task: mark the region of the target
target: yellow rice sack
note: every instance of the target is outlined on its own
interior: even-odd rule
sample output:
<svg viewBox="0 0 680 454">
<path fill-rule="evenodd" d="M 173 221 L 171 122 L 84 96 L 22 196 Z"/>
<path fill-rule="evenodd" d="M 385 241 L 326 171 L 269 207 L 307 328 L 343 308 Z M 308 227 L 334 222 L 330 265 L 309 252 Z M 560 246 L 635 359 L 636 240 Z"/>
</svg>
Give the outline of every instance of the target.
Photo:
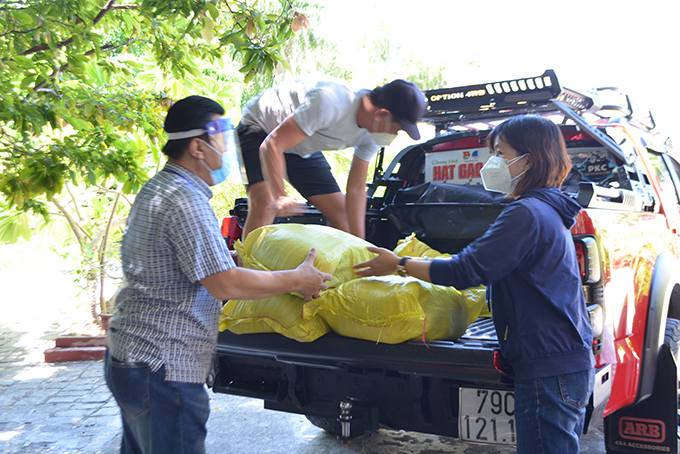
<svg viewBox="0 0 680 454">
<path fill-rule="evenodd" d="M 278 333 L 301 342 L 310 342 L 315 340 L 331 330 L 325 321 L 319 317 L 314 317 L 307 319 L 302 318 L 303 307 L 305 303 L 303 299 L 292 294 L 280 294 L 265 299 L 255 300 L 230 300 L 223 306 L 219 324 L 219 331 L 229 330 L 237 334 L 262 333 Z"/>
<path fill-rule="evenodd" d="M 396 275 L 355 279 L 323 293 L 321 297 L 306 304 L 304 310 L 304 317 L 315 318 L 319 316 L 328 323 L 333 331 L 340 335 L 392 344 L 414 338 L 422 334 L 424 314 L 418 299 L 420 288 L 420 282 L 413 278 L 403 278 Z"/>
<path fill-rule="evenodd" d="M 306 304 L 304 308 L 304 317 L 314 318 L 321 316 L 336 333 L 345 336 L 392 344 L 416 338 L 422 338 L 434 340 L 455 340 L 462 336 L 468 327 L 478 316 L 484 305 L 484 293 L 479 291 L 459 291 L 451 287 L 439 286 L 410 277 L 389 276 L 368 277 L 350 281 L 324 293 L 321 297 Z"/>
<path fill-rule="evenodd" d="M 475 320 L 486 305 L 485 301 L 484 286 L 460 291 L 452 287 L 441 286 L 423 282 L 424 290 L 421 294 L 421 303 L 426 317 L 425 338 L 433 340 L 456 340 L 463 335 L 471 323 Z"/>
<path fill-rule="evenodd" d="M 220 331 L 227 329 L 238 334 L 275 332 L 302 342 L 310 342 L 332 330 L 341 335 L 393 344 L 416 338 L 455 340 L 463 334 L 469 325 L 486 307 L 484 300 L 484 287 L 462 290 L 430 284 L 410 277 L 391 276 L 360 278 L 354 274 L 351 266 L 375 257 L 365 249 L 372 244 L 344 232 L 324 226 L 293 224 L 281 224 L 273 226 L 265 226 L 250 233 L 244 245 L 239 241 L 235 246 L 246 267 L 265 270 L 291 269 L 299 265 L 312 247 L 317 248 L 316 267 L 333 275 L 334 279 L 321 297 L 307 303 L 295 294 L 286 294 L 255 301 L 228 301 L 223 308 L 220 320 Z M 439 258 L 450 257 L 431 248 L 412 236 L 400 241 L 394 253 L 404 256 Z"/>
<path fill-rule="evenodd" d="M 483 302 L 482 308 L 478 317 L 491 318 L 492 314 L 486 301 L 486 290 L 485 286 L 478 286 L 480 287 L 469 288 L 462 291 L 468 299 L 477 299 Z"/>
<path fill-rule="evenodd" d="M 412 233 L 410 236 L 398 241 L 398 243 L 393 252 L 401 257 L 405 256 L 416 257 L 441 258 L 450 258 L 452 254 L 443 254 L 436 250 L 431 248 L 426 244 L 416 238 L 415 233 Z"/>
<path fill-rule="evenodd" d="M 316 268 L 333 276 L 333 280 L 326 283 L 331 288 L 336 287 L 345 282 L 359 277 L 354 274 L 353 265 L 369 260 L 376 256 L 366 249 L 371 243 L 350 234 L 328 226 L 289 223 L 261 227 L 248 234 L 244 244 L 237 240 L 235 247 L 246 268 L 265 270 L 282 270 L 293 269 L 302 263 L 311 249 L 315 248 L 317 252 L 314 264 Z"/>
<path fill-rule="evenodd" d="M 410 236 L 398 241 L 398 245 L 394 250 L 395 254 L 402 256 L 437 258 L 450 258 L 452 254 L 444 254 L 430 247 L 416 238 L 415 233 Z M 485 300 L 485 286 L 481 286 L 462 290 L 466 298 L 474 300 Z M 478 316 L 488 318 L 492 316 L 487 304 L 484 304 L 480 313 Z"/>
</svg>

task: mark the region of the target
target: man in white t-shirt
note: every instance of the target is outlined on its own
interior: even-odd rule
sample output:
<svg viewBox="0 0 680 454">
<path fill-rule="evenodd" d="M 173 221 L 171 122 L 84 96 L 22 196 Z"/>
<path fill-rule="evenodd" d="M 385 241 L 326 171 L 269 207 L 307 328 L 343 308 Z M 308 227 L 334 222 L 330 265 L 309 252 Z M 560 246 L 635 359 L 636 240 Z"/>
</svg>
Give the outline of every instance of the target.
<svg viewBox="0 0 680 454">
<path fill-rule="evenodd" d="M 247 175 L 248 215 L 244 226 L 243 239 L 254 229 L 273 223 L 275 216 L 289 216 L 300 212 L 301 206 L 285 193 L 284 178 L 328 219 L 330 225 L 353 234 L 361 238 L 365 238 L 366 180 L 369 163 L 380 147 L 389 145 L 399 130 L 405 130 L 415 141 L 420 138 L 416 123 L 426 111 L 427 102 L 423 94 L 414 83 L 399 79 L 372 90 L 365 89 L 355 90 L 336 78 L 296 78 L 265 91 L 243 108 L 243 119 L 237 129 Z M 354 146 L 354 154 L 347 181 L 346 196 L 341 192 L 321 151 L 340 150 Z"/>
</svg>

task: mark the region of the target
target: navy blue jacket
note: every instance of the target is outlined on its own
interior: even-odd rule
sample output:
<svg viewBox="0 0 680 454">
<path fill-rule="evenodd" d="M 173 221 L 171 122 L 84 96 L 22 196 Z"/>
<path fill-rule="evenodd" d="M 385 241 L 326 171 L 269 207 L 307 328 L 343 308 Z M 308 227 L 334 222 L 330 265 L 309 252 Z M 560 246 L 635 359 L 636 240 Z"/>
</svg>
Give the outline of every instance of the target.
<svg viewBox="0 0 680 454">
<path fill-rule="evenodd" d="M 507 206 L 486 233 L 450 259 L 435 259 L 431 265 L 430 276 L 433 283 L 462 289 L 484 284 L 491 293 L 493 319 L 504 359 L 513 368 L 515 378 L 526 379 L 560 375 L 582 371 L 593 367 L 592 334 L 573 242 L 570 231 L 580 207 L 575 201 L 554 188 L 532 189 Z"/>
</svg>

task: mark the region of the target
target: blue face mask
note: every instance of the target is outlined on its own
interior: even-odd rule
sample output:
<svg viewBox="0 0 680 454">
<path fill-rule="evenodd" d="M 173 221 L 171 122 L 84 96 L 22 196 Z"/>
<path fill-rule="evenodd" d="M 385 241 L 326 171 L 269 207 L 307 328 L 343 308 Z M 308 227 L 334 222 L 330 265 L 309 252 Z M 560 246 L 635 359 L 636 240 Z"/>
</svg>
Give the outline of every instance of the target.
<svg viewBox="0 0 680 454">
<path fill-rule="evenodd" d="M 247 184 L 247 178 L 239 145 L 235 132 L 230 120 L 224 118 L 207 123 L 204 128 L 178 132 L 167 133 L 168 140 L 176 140 L 197 137 L 207 133 L 212 142 L 223 142 L 225 151 L 222 153 L 206 141 L 200 140 L 207 146 L 220 155 L 221 159 L 221 168 L 213 170 L 209 167 L 205 161 L 201 160 L 204 166 L 209 170 L 213 187 L 231 177 L 237 183 Z"/>
<path fill-rule="evenodd" d="M 226 180 L 230 172 L 230 167 L 229 162 L 225 154 L 221 153 L 215 148 L 206 142 L 201 140 L 207 146 L 218 154 L 221 158 L 221 168 L 214 170 L 212 170 L 205 161 L 201 160 L 204 166 L 209 170 L 209 174 L 213 185 L 214 186 L 221 183 Z"/>
</svg>

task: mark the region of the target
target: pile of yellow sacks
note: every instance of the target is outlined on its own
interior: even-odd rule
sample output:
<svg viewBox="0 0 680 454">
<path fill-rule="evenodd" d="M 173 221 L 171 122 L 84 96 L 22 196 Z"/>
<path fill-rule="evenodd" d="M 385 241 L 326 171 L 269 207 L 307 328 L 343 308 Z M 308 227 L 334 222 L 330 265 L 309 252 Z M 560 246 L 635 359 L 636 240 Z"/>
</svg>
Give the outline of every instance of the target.
<svg viewBox="0 0 680 454">
<path fill-rule="evenodd" d="M 484 286 L 460 291 L 455 288 L 435 285 L 410 277 L 391 276 L 361 278 L 354 273 L 352 265 L 369 260 L 375 256 L 366 249 L 371 243 L 349 234 L 327 226 L 296 224 L 279 224 L 260 228 L 250 233 L 244 243 L 236 242 L 235 247 L 246 268 L 265 270 L 283 270 L 295 268 L 305 259 L 310 249 L 318 250 L 314 264 L 320 270 L 333 275 L 333 280 L 328 282 L 329 288 L 318 298 L 308 302 L 295 293 L 283 294 L 260 300 L 230 300 L 223 306 L 219 331 L 229 330 L 238 334 L 275 332 L 302 342 L 311 342 L 332 330 L 340 335 L 393 344 L 416 338 L 454 340 L 463 335 L 469 325 L 485 310 Z M 412 236 L 400 241 L 394 252 L 400 256 L 439 258 L 451 256 L 435 251 Z"/>
</svg>

